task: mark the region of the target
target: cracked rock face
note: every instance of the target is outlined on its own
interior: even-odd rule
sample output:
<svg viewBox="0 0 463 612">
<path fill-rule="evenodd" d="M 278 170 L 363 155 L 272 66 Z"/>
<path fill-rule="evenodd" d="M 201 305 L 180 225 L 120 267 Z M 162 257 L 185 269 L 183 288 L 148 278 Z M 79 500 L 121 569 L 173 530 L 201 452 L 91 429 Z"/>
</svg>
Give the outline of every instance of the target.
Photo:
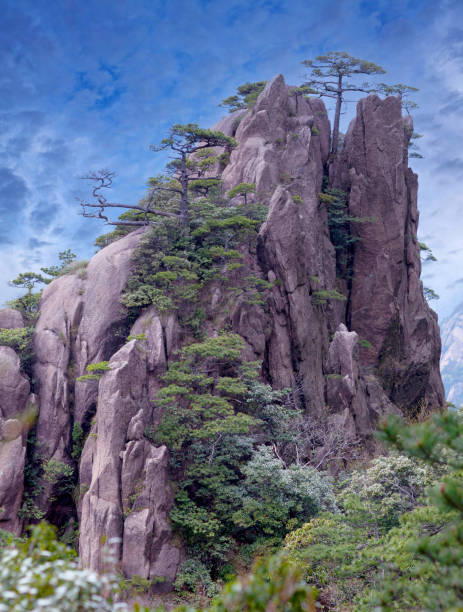
<svg viewBox="0 0 463 612">
<path fill-rule="evenodd" d="M 409 410 L 424 403 L 431 407 L 442 406 L 445 400 L 439 370 L 440 340 L 436 314 L 429 308 L 422 293 L 420 252 L 417 237 L 418 214 L 417 203 L 417 177 L 408 166 L 407 147 L 413 128 L 410 118 L 402 119 L 400 99 L 392 97 L 381 100 L 376 96 L 370 96 L 357 103 L 357 116 L 351 123 L 345 139 L 344 148 L 330 169 L 334 184 L 349 193 L 349 211 L 352 216 L 372 219 L 367 223 L 353 224 L 353 233 L 360 238 L 355 247 L 351 289 L 348 306 L 348 326 L 357 332 L 361 338 L 371 343 L 371 348 L 361 354 L 361 363 L 376 370 L 388 395 L 397 405 Z"/>
<path fill-rule="evenodd" d="M 91 453 L 91 480 L 82 502 L 79 550 L 83 565 L 98 570 L 103 570 L 105 552 L 99 542 L 105 539 L 126 575 L 137 575 L 147 579 L 162 578 L 168 587 L 173 581 L 180 561 L 180 549 L 171 543 L 171 532 L 167 517 L 173 500 L 168 481 L 168 458 L 166 446 L 156 447 L 145 437 L 145 431 L 152 423 L 153 409 L 148 397 L 147 377 L 148 355 L 144 340 L 132 340 L 118 351 L 110 360 L 110 371 L 103 376 L 99 384 L 98 407 L 94 433 L 88 438 L 81 462 L 89 469 L 87 456 Z"/>
<path fill-rule="evenodd" d="M 34 371 L 41 408 L 37 428 L 37 438 L 44 458 L 70 463 L 71 429 L 73 420 L 80 422 L 87 418 L 88 412 L 95 408 L 98 389 L 97 384 L 75 383 L 76 377 L 85 373 L 87 364 L 109 359 L 117 345 L 123 340 L 116 334 L 126 316 L 119 301 L 130 272 L 130 257 L 145 230 L 139 230 L 108 246 L 93 257 L 86 268 L 58 278 L 44 289 L 40 307 L 40 315 L 34 333 L 34 351 L 36 356 Z M 41 505 L 46 511 L 50 494 L 50 486 L 45 482 Z"/>
</svg>

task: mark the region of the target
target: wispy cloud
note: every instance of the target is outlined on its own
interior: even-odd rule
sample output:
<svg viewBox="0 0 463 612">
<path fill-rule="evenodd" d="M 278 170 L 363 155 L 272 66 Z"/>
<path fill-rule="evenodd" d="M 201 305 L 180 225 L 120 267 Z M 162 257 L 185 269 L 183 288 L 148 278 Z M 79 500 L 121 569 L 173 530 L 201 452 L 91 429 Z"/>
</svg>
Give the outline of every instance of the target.
<svg viewBox="0 0 463 612">
<path fill-rule="evenodd" d="M 24 268 L 54 263 L 58 251 L 71 247 L 83 258 L 92 254 L 94 237 L 106 229 L 98 222 L 80 218 L 76 196 L 86 196 L 86 186 L 78 179 L 90 169 L 106 167 L 116 170 L 115 198 L 135 202 L 143 195 L 147 178 L 161 170 L 165 160 L 149 151 L 149 144 L 160 141 L 171 123 L 193 121 L 206 126 L 215 123 L 224 112 L 216 105 L 244 81 L 267 79 L 282 71 L 290 83 L 300 83 L 305 76 L 300 61 L 331 50 L 344 50 L 385 66 L 389 82 L 405 82 L 418 87 L 416 127 L 425 137 L 419 142 L 426 159 L 413 162 L 420 175 L 420 231 L 439 259 L 432 287 L 442 296 L 438 308 L 445 315 L 455 301 L 461 301 L 461 284 L 455 281 L 461 268 L 460 219 L 463 202 L 460 186 L 463 159 L 460 154 L 463 89 L 462 5 L 459 1 L 365 0 L 232 0 L 220 3 L 209 0 L 134 0 L 130 4 L 111 0 L 53 3 L 31 0 L 7 0 L 3 3 L 0 45 L 0 218 L 0 294 L 5 299 L 16 293 L 5 282 Z M 354 105 L 347 105 L 344 125 L 355 111 Z"/>
</svg>

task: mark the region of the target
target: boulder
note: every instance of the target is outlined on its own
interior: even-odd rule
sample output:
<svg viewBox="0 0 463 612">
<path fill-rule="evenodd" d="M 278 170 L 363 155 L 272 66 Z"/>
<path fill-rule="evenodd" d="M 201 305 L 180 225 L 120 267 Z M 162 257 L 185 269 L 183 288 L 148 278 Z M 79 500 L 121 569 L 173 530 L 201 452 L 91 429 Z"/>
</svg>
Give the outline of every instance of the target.
<svg viewBox="0 0 463 612">
<path fill-rule="evenodd" d="M 24 321 L 22 315 L 20 311 L 8 308 L 0 309 L 0 329 L 16 329 L 24 327 Z"/>
<path fill-rule="evenodd" d="M 6 419 L 15 418 L 22 413 L 26 406 L 29 395 L 30 389 L 29 383 L 26 377 L 21 373 L 19 357 L 12 348 L 4 346 L 0 346 L 0 415 L 2 419 Z"/>
<path fill-rule="evenodd" d="M 27 408 L 29 401 L 29 382 L 20 370 L 20 359 L 12 348 L 0 346 L 0 510 L 0 528 L 20 535 L 21 522 L 18 516 L 18 511 L 21 505 L 23 491 L 26 445 L 26 435 L 29 423 Z"/>
</svg>

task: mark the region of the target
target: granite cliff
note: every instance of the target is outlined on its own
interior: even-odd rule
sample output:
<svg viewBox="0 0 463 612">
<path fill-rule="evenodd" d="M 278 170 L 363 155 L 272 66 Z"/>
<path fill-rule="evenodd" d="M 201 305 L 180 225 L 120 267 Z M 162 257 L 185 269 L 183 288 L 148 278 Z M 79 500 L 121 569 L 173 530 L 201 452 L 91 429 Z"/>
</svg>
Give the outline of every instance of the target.
<svg viewBox="0 0 463 612">
<path fill-rule="evenodd" d="M 423 299 L 418 241 L 417 177 L 407 166 L 407 145 L 411 130 L 410 120 L 402 117 L 400 99 L 370 96 L 360 101 L 338 156 L 329 158 L 330 126 L 323 102 L 294 95 L 280 75 L 269 82 L 251 110 L 235 112 L 214 127 L 238 141 L 221 176 L 225 191 L 242 182 L 255 184 L 255 199 L 269 207 L 255 247 L 243 248 L 244 271 L 270 283 L 265 305 L 233 296 L 217 281 L 201 297 L 205 315 L 203 330 L 210 337 L 227 327 L 245 340 L 244 357 L 262 362 L 261 378 L 277 389 L 288 387 L 297 390 L 297 400 L 308 421 L 324 420 L 369 454 L 374 450 L 373 430 L 380 416 L 394 411 L 409 416 L 425 407 L 434 410 L 445 403 L 439 369 L 440 341 L 436 315 Z M 18 513 L 22 498 L 27 433 L 21 417 L 31 404 L 38 407 L 35 452 L 43 465 L 72 465 L 78 474 L 76 491 L 57 492 L 56 481 L 39 475 L 40 487 L 35 503 L 45 518 L 61 526 L 71 519 L 80 526 L 79 551 L 84 566 L 103 568 L 103 541 L 116 540 L 115 550 L 124 574 L 146 578 L 163 577 L 168 588 L 182 558 L 182 543 L 172 535 L 168 519 L 173 493 L 169 479 L 167 447 L 155 445 L 145 431 L 159 421 L 157 395 L 169 363 L 179 348 L 192 340 L 176 313 L 160 314 L 150 305 L 132 322 L 119 301 L 131 272 L 131 255 L 148 231 L 142 227 L 108 246 L 92 258 L 84 274 L 65 274 L 44 289 L 34 336 L 34 396 L 12 348 L 1 347 L 0 414 L 1 420 L 0 505 L 3 509 L 0 527 L 19 533 L 23 525 Z M 352 224 L 353 243 L 348 266 L 341 264 L 331 237 L 327 207 L 319 193 L 346 193 L 349 215 L 369 221 Z M 88 364 L 109 360 L 109 370 L 92 383 L 76 381 Z M 22 327 L 14 312 L 2 311 L 1 327 Z M 83 446 L 80 456 L 73 452 L 76 432 L 82 432 Z M 34 449 L 30 449 L 26 461 L 34 461 Z M 144 334 L 143 344 L 135 337 Z"/>
</svg>

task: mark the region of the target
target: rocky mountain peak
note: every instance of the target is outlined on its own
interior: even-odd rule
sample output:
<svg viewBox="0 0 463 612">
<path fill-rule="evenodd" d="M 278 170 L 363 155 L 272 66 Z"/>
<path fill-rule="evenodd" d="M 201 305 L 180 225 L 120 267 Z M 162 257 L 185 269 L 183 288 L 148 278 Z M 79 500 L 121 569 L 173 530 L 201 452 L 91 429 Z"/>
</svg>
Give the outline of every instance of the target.
<svg viewBox="0 0 463 612">
<path fill-rule="evenodd" d="M 329 158 L 330 126 L 323 101 L 300 96 L 280 75 L 269 81 L 252 108 L 231 114 L 213 127 L 238 140 L 221 175 L 225 192 L 240 183 L 255 184 L 254 201 L 266 205 L 267 212 L 254 243 L 240 245 L 241 268 L 235 274 L 233 288 L 218 277 L 203 287 L 197 302 L 203 313 L 201 332 L 206 337 L 217 337 L 224 328 L 242 337 L 245 360 L 262 362 L 260 379 L 275 389 L 291 388 L 297 405 L 307 422 L 340 432 L 345 448 L 359 447 L 364 455 L 374 451 L 373 431 L 380 416 L 392 412 L 410 415 L 424 407 L 435 410 L 445 402 L 439 371 L 440 341 L 436 315 L 423 300 L 418 239 L 417 177 L 407 166 L 407 144 L 411 128 L 408 119 L 403 120 L 399 99 L 372 96 L 360 101 L 338 156 Z M 139 310 L 134 321 L 120 301 L 132 271 L 134 251 L 148 233 L 142 228 L 107 246 L 92 258 L 86 269 L 57 278 L 44 290 L 34 336 L 34 379 L 40 410 L 36 431 L 41 465 L 70 466 L 77 473 L 78 498 L 56 492 L 56 482 L 42 478 L 41 492 L 33 502 L 46 518 L 61 525 L 70 517 L 80 522 L 79 552 L 84 566 L 102 568 L 102 538 L 118 538 L 117 556 L 126 575 L 163 579 L 167 589 L 184 554 L 182 543 L 172 536 L 168 517 L 173 498 L 167 449 L 152 438 L 163 413 L 157 395 L 165 383 L 163 377 L 180 349 L 195 339 L 182 321 L 182 305 L 166 314 L 154 305 Z M 6 507 L 2 520 L 7 529 L 18 531 L 25 452 L 25 432 L 14 438 L 4 437 L 0 474 L 0 507 Z M 12 431 L 8 421 L 25 411 L 30 389 L 12 349 L 0 347 L 0 357 L 5 371 L 0 392 L 2 427 Z M 265 298 L 251 300 L 240 288 L 251 277 L 265 286 Z M 89 364 L 109 362 L 94 381 L 78 381 Z M 1 326 L 20 325 L 12 315 L 4 312 Z M 77 452 L 76 439 L 83 447 Z"/>
</svg>

